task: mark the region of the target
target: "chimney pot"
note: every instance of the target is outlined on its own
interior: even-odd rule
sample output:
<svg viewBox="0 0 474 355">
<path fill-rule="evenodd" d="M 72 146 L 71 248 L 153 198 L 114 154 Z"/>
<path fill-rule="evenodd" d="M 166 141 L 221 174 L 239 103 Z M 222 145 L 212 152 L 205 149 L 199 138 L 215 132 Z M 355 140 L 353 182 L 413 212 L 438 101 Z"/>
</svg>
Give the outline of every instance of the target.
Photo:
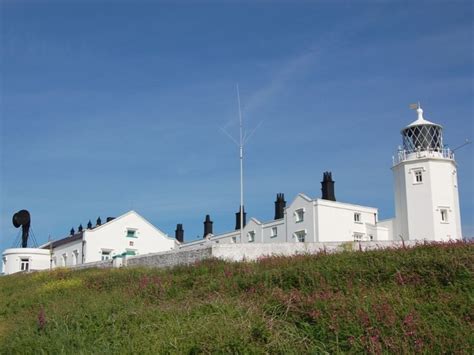
<svg viewBox="0 0 474 355">
<path fill-rule="evenodd" d="M 209 234 L 213 234 L 213 223 L 211 220 L 209 215 L 206 215 L 206 217 L 204 223 L 204 233 L 203 238 L 206 238 Z"/>
<path fill-rule="evenodd" d="M 321 182 L 322 188 L 321 186 L 322 195 L 322 199 L 334 201 L 336 201 L 334 189 L 334 185 L 335 183 L 332 179 L 332 173 L 328 171 L 323 173 L 323 181 Z"/>
<path fill-rule="evenodd" d="M 246 223 L 246 215 L 245 208 L 243 205 L 240 209 L 239 207 L 239 212 L 236 213 L 236 221 L 235 230 L 240 230 L 240 216 L 243 209 L 243 227 L 245 227 Z"/>
<path fill-rule="evenodd" d="M 175 232 L 175 237 L 178 242 L 183 243 L 184 241 L 184 234 L 183 225 L 178 223 Z"/>
<path fill-rule="evenodd" d="M 281 219 L 284 217 L 284 211 L 286 206 L 286 202 L 284 198 L 284 194 L 282 193 L 278 193 L 277 196 L 275 203 L 275 215 L 274 220 Z"/>
</svg>

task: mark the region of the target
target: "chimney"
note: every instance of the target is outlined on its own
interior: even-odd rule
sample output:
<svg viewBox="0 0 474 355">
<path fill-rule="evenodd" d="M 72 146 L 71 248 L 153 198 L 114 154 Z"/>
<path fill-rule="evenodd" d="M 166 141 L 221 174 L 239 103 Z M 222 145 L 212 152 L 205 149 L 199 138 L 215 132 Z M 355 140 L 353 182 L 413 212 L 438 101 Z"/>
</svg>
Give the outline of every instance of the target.
<svg viewBox="0 0 474 355">
<path fill-rule="evenodd" d="M 98 217 L 96 222 L 96 226 L 100 226 L 102 222 L 100 217 Z"/>
<path fill-rule="evenodd" d="M 323 175 L 323 181 L 321 182 L 322 188 L 321 187 L 322 195 L 322 199 L 334 201 L 336 201 L 334 190 L 334 186 L 335 182 L 332 179 L 332 173 L 330 172 L 324 172 Z"/>
<path fill-rule="evenodd" d="M 83 227 L 81 223 L 78 228 L 78 232 L 82 232 L 83 231 Z"/>
<path fill-rule="evenodd" d="M 92 229 L 92 224 L 90 219 L 87 225 L 87 229 Z"/>
<path fill-rule="evenodd" d="M 236 213 L 236 223 L 235 230 L 240 230 L 240 218 L 241 212 L 243 209 L 243 227 L 245 227 L 246 223 L 246 214 L 244 206 L 242 207 L 244 208 L 239 208 L 239 212 Z"/>
<path fill-rule="evenodd" d="M 286 202 L 284 198 L 284 194 L 282 193 L 278 193 L 277 196 L 275 203 L 275 216 L 274 218 L 275 220 L 284 218 L 284 211 L 286 206 Z"/>
<path fill-rule="evenodd" d="M 74 228 L 71 228 L 70 233 L 71 237 L 72 236 L 76 233 L 75 232 Z"/>
<path fill-rule="evenodd" d="M 178 242 L 183 243 L 184 241 L 184 234 L 183 225 L 178 223 L 175 232 L 175 237 Z"/>
<path fill-rule="evenodd" d="M 106 222 L 109 222 L 115 219 L 115 217 L 107 217 L 106 220 Z"/>
<path fill-rule="evenodd" d="M 208 234 L 213 234 L 213 223 L 210 219 L 210 216 L 208 215 L 207 214 L 204 223 L 204 233 L 203 238 L 206 238 Z"/>
</svg>

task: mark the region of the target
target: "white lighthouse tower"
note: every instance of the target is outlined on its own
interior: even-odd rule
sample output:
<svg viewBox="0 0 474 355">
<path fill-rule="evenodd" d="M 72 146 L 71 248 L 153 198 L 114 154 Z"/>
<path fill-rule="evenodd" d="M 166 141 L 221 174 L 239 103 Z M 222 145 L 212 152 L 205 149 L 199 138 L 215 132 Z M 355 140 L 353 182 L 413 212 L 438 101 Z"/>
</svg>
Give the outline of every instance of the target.
<svg viewBox="0 0 474 355">
<path fill-rule="evenodd" d="M 416 111 L 418 115 L 417 119 L 402 130 L 403 144 L 393 162 L 393 171 L 395 183 L 394 191 L 395 195 L 395 218 L 393 239 L 439 241 L 458 240 L 462 239 L 461 224 L 456 165 L 453 152 L 443 146 L 442 126 L 424 119 L 422 109 L 418 103 Z"/>
</svg>

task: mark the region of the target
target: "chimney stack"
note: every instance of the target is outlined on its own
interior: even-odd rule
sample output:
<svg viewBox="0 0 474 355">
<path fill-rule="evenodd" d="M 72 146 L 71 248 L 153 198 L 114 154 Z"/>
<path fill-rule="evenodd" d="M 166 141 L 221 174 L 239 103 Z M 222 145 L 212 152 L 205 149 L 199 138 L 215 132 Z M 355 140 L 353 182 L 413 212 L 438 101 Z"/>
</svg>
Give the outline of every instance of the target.
<svg viewBox="0 0 474 355">
<path fill-rule="evenodd" d="M 87 225 L 87 229 L 92 229 L 92 224 L 90 219 Z"/>
<path fill-rule="evenodd" d="M 83 231 L 83 227 L 81 223 L 78 228 L 78 232 L 82 232 Z"/>
<path fill-rule="evenodd" d="M 106 220 L 106 222 L 109 222 L 115 219 L 115 217 L 107 217 Z"/>
<path fill-rule="evenodd" d="M 213 223 L 210 219 L 210 216 L 208 215 L 207 214 L 204 223 L 204 233 L 203 238 L 206 238 L 208 234 L 213 234 Z"/>
<path fill-rule="evenodd" d="M 322 199 L 334 201 L 336 201 L 334 189 L 334 185 L 335 183 L 332 179 L 332 173 L 328 171 L 323 173 L 323 181 L 321 182 L 322 188 L 321 187 L 322 195 Z"/>
<path fill-rule="evenodd" d="M 175 237 L 178 242 L 183 243 L 184 241 L 184 234 L 183 225 L 178 223 L 175 232 Z"/>
<path fill-rule="evenodd" d="M 100 226 L 102 222 L 100 217 L 98 217 L 96 222 L 96 226 Z"/>
<path fill-rule="evenodd" d="M 284 211 L 286 206 L 286 202 L 284 198 L 284 194 L 282 193 L 278 193 L 277 196 L 275 203 L 275 216 L 274 218 L 275 220 L 284 218 Z"/>
<path fill-rule="evenodd" d="M 239 212 L 236 213 L 236 223 L 235 230 L 240 230 L 240 218 L 242 210 L 243 210 L 243 227 L 245 227 L 246 223 L 246 214 L 244 206 L 242 207 L 244 208 L 239 208 Z"/>
</svg>

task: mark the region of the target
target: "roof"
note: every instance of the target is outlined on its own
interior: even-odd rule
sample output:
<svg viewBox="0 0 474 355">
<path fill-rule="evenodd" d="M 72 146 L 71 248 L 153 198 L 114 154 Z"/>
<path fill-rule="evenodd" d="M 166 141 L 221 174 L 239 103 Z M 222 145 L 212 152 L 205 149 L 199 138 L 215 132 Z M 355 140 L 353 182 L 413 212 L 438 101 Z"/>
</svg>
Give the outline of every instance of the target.
<svg viewBox="0 0 474 355">
<path fill-rule="evenodd" d="M 71 236 L 66 237 L 62 239 L 52 242 L 52 248 L 55 248 L 62 245 L 79 240 L 81 240 L 83 237 L 83 232 L 78 232 Z M 43 249 L 47 249 L 51 248 L 51 243 L 48 243 L 41 248 Z"/>
<path fill-rule="evenodd" d="M 427 120 L 423 117 L 423 111 L 421 107 L 417 107 L 419 108 L 416 110 L 418 115 L 417 119 L 411 123 L 402 130 L 404 130 L 411 127 L 421 125 L 432 125 L 436 126 L 441 127 L 440 125 Z"/>
<path fill-rule="evenodd" d="M 91 229 L 86 229 L 71 236 L 66 237 L 52 242 L 52 246 L 53 248 L 79 240 L 83 238 L 84 231 L 95 231 L 100 229 L 107 225 L 120 219 L 130 214 L 134 214 L 140 218 L 149 225 L 164 236 L 165 238 L 173 240 L 175 238 L 171 238 L 165 233 L 159 229 L 143 217 L 134 210 L 131 210 L 111 220 L 98 226 L 96 226 Z M 51 248 L 51 243 L 47 243 L 40 248 L 47 249 Z"/>
</svg>

